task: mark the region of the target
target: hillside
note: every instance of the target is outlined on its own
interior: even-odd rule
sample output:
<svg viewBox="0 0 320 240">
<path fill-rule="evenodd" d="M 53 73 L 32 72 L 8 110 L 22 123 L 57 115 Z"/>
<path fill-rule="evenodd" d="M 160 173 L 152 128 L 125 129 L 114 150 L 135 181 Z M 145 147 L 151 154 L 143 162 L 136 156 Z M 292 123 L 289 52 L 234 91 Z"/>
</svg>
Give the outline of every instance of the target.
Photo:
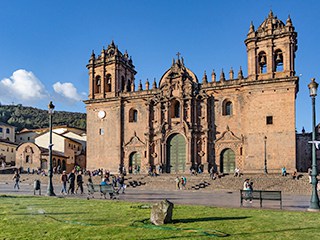
<svg viewBox="0 0 320 240">
<path fill-rule="evenodd" d="M 48 127 L 49 123 L 48 116 L 48 111 L 31 107 L 25 107 L 20 104 L 16 105 L 0 105 L 0 121 L 11 125 L 16 127 L 18 132 L 19 131 L 24 128 L 32 129 Z M 79 113 L 60 111 L 55 111 L 53 119 L 53 125 L 67 125 L 71 127 L 75 127 L 83 129 L 86 129 L 86 113 Z"/>
</svg>

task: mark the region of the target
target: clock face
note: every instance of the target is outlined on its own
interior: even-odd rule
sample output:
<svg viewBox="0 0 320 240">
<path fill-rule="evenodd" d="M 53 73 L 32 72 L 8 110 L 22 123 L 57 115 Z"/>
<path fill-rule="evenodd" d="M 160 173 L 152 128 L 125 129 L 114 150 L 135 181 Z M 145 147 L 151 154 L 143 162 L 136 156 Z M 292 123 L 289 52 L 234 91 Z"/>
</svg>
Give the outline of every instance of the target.
<svg viewBox="0 0 320 240">
<path fill-rule="evenodd" d="M 102 110 L 98 112 L 98 117 L 101 119 L 103 119 L 106 115 L 105 111 Z"/>
</svg>

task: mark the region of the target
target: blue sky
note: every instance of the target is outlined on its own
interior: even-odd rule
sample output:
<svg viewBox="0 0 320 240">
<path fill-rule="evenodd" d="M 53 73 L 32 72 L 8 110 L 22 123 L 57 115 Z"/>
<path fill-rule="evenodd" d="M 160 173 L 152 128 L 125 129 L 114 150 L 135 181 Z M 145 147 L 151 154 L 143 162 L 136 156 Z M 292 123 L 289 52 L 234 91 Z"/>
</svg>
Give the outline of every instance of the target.
<svg viewBox="0 0 320 240">
<path fill-rule="evenodd" d="M 285 22 L 289 14 L 298 34 L 298 50 L 296 54 L 296 75 L 301 75 L 296 107 L 297 113 L 297 129 L 300 133 L 303 125 L 307 131 L 311 131 L 311 102 L 307 86 L 313 76 L 320 82 L 319 46 L 320 34 L 319 1 L 272 1 L 240 0 L 236 1 L 190 0 L 180 1 L 174 0 L 114 1 L 100 0 L 90 1 L 72 0 L 64 1 L 60 0 L 50 1 L 37 0 L 23 1 L 2 1 L 0 3 L 0 103 L 5 104 L 16 103 L 46 109 L 49 101 L 53 100 L 57 110 L 85 112 L 85 106 L 81 101 L 87 98 L 88 88 L 88 76 L 86 66 L 92 50 L 99 54 L 103 46 L 107 47 L 113 39 L 123 53 L 127 49 L 137 70 L 136 81 L 156 78 L 158 80 L 169 67 L 177 52 L 181 52 L 187 66 L 201 79 L 205 69 L 209 74 L 214 68 L 218 75 L 223 67 L 226 74 L 232 66 L 236 73 L 241 65 L 247 75 L 247 56 L 244 42 L 252 20 L 256 28 L 266 18 L 271 8 L 277 17 Z M 319 110 L 320 104 L 320 95 L 316 103 Z M 317 123 L 320 117 L 317 110 Z"/>
</svg>

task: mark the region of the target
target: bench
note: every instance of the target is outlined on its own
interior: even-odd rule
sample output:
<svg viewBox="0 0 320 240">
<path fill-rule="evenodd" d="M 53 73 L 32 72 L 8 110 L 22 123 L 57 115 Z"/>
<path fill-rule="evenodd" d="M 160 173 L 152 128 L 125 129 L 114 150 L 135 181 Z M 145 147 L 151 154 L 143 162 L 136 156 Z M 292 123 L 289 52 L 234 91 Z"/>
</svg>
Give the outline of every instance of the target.
<svg viewBox="0 0 320 240">
<path fill-rule="evenodd" d="M 110 197 L 110 199 L 114 199 L 116 198 L 115 196 L 116 192 L 113 186 L 111 185 L 104 185 L 88 183 L 87 186 L 88 190 L 88 194 L 87 199 L 89 200 L 91 195 L 92 198 L 94 198 L 94 193 L 99 191 L 102 197 L 103 195 L 106 200 L 106 194 L 108 193 Z"/>
<path fill-rule="evenodd" d="M 272 191 L 254 190 L 253 191 L 247 190 L 240 190 L 240 199 L 241 203 L 240 205 L 242 208 L 243 204 L 243 200 L 260 200 L 260 206 L 262 209 L 262 202 L 263 200 L 280 201 L 280 207 L 282 210 L 282 198 L 281 191 Z"/>
</svg>

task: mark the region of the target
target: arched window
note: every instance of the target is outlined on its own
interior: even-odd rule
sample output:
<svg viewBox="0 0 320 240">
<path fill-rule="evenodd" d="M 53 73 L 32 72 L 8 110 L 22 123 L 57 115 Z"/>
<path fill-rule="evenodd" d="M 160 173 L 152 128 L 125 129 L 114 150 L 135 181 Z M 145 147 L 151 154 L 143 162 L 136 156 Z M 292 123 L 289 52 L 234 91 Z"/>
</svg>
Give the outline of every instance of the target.
<svg viewBox="0 0 320 240">
<path fill-rule="evenodd" d="M 8 127 L 6 130 L 7 135 L 8 134 L 10 134 L 10 129 Z"/>
<path fill-rule="evenodd" d="M 132 108 L 132 109 L 129 110 L 129 122 L 137 122 L 138 120 L 138 112 L 137 110 Z"/>
<path fill-rule="evenodd" d="M 131 81 L 129 78 L 127 81 L 126 90 L 127 92 L 131 92 Z"/>
<path fill-rule="evenodd" d="M 262 51 L 262 52 L 259 53 L 258 58 L 259 69 L 259 73 L 266 73 L 267 71 L 267 60 L 266 53 Z"/>
<path fill-rule="evenodd" d="M 274 56 L 275 70 L 276 72 L 280 72 L 283 71 L 283 55 L 281 50 L 279 48 L 277 51 L 276 49 Z"/>
<path fill-rule="evenodd" d="M 107 74 L 105 84 L 105 91 L 107 92 L 111 92 L 112 91 L 112 87 L 111 82 L 112 79 L 110 74 Z"/>
<path fill-rule="evenodd" d="M 28 154 L 26 157 L 26 163 L 29 163 L 30 161 L 30 156 Z"/>
<path fill-rule="evenodd" d="M 174 118 L 180 118 L 180 102 L 177 100 L 173 100 L 171 104 L 171 117 Z"/>
<path fill-rule="evenodd" d="M 96 76 L 95 81 L 95 91 L 93 92 L 97 93 L 100 93 L 101 91 L 101 78 L 98 74 L 98 76 Z"/>
<path fill-rule="evenodd" d="M 229 100 L 225 100 L 223 104 L 223 109 L 222 111 L 223 115 L 227 116 L 231 116 L 233 113 L 233 105 L 231 101 Z"/>
<path fill-rule="evenodd" d="M 62 160 L 62 169 L 63 171 L 66 170 L 66 160 Z"/>
<path fill-rule="evenodd" d="M 121 91 L 124 91 L 125 89 L 126 84 L 125 86 L 125 80 L 124 76 L 121 76 Z"/>
</svg>

